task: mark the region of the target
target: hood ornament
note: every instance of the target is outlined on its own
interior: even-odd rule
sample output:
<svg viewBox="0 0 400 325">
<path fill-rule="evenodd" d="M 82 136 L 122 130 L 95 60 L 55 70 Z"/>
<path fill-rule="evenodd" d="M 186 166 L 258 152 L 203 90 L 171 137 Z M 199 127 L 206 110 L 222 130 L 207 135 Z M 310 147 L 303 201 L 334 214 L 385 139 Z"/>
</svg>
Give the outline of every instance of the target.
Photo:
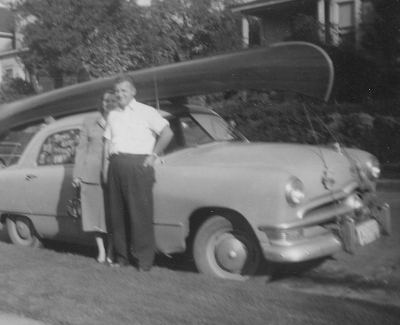
<svg viewBox="0 0 400 325">
<path fill-rule="evenodd" d="M 335 183 L 334 175 L 333 171 L 327 168 L 327 169 L 324 170 L 322 178 L 322 183 L 327 190 L 332 190 Z"/>
</svg>

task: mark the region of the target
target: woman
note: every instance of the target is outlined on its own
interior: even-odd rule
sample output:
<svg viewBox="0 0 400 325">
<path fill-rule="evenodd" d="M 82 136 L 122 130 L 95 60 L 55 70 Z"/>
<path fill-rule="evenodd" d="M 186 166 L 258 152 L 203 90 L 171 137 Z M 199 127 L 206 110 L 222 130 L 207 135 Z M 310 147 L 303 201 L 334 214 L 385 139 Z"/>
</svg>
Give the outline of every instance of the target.
<svg viewBox="0 0 400 325">
<path fill-rule="evenodd" d="M 80 139 L 79 144 L 76 150 L 75 165 L 73 176 L 73 185 L 80 188 L 82 215 L 82 226 L 84 231 L 90 232 L 94 232 L 98 250 L 98 254 L 97 261 L 101 263 L 111 262 L 110 256 L 107 257 L 104 241 L 107 237 L 106 216 L 105 209 L 103 188 L 101 178 L 104 145 L 103 136 L 105 129 L 107 117 L 109 112 L 117 107 L 117 101 L 113 90 L 108 90 L 103 94 L 101 108 L 99 114 L 89 117 L 84 120 L 80 135 Z M 108 240 L 108 253 L 111 254 L 111 240 Z"/>
</svg>

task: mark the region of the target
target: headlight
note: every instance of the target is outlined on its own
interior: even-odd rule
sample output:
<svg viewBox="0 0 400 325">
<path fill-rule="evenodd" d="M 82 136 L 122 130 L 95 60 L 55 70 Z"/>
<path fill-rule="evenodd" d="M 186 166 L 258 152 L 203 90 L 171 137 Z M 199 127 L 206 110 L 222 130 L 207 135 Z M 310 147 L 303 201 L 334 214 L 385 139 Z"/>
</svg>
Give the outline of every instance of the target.
<svg viewBox="0 0 400 325">
<path fill-rule="evenodd" d="M 362 198 L 359 196 L 355 194 L 351 196 L 349 196 L 346 200 L 346 205 L 353 209 L 355 214 L 355 215 L 359 217 L 364 215 L 365 209 L 365 204 Z"/>
<path fill-rule="evenodd" d="M 366 164 L 366 173 L 369 179 L 372 180 L 378 179 L 380 176 L 381 171 L 379 162 L 376 157 L 372 156 L 371 156 L 369 160 Z"/>
<path fill-rule="evenodd" d="M 302 202 L 305 197 L 304 190 L 304 186 L 302 182 L 297 178 L 294 177 L 289 180 L 285 187 L 285 191 L 286 199 L 289 204 L 289 205 L 294 206 L 298 205 Z"/>
</svg>

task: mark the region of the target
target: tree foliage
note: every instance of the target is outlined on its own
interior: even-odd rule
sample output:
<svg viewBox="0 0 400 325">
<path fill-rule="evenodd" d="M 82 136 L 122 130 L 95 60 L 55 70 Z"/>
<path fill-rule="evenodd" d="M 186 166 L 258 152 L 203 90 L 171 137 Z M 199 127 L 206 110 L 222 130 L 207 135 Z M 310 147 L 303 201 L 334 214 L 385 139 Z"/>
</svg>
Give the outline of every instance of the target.
<svg viewBox="0 0 400 325">
<path fill-rule="evenodd" d="M 231 12 L 228 7 L 234 1 L 224 0 L 153 0 L 148 12 L 151 22 L 151 27 L 153 31 L 152 46 L 157 55 L 153 55 L 161 63 L 186 60 L 232 50 L 241 47 L 240 24 L 240 16 Z"/>
<path fill-rule="evenodd" d="M 34 72 L 44 69 L 54 78 L 58 80 L 65 74 L 77 74 L 84 71 L 94 78 L 137 68 L 143 63 L 144 59 L 135 45 L 141 26 L 140 11 L 135 4 L 119 0 L 85 0 L 81 1 L 67 0 L 25 0 L 19 4 L 18 9 L 26 18 L 28 22 L 22 31 L 24 36 L 25 44 L 31 50 L 23 59 L 27 68 Z M 130 15 L 126 15 L 128 8 Z"/>
<path fill-rule="evenodd" d="M 290 27 L 290 36 L 286 39 L 289 41 L 303 41 L 308 42 L 319 45 L 323 43 L 322 42 L 320 37 L 322 30 L 322 26 L 320 22 L 315 18 L 311 16 L 305 14 L 299 13 L 291 20 Z"/>
<path fill-rule="evenodd" d="M 34 94 L 35 92 L 33 86 L 28 82 L 20 78 L 12 78 L 5 76 L 2 81 L 0 88 L 0 104 L 11 102 L 16 100 L 21 99 Z"/>
<path fill-rule="evenodd" d="M 22 58 L 28 69 L 35 73 L 43 69 L 53 78 L 60 81 L 63 75 L 84 73 L 94 78 L 107 76 L 144 67 L 185 60 L 200 56 L 205 56 L 240 47 L 240 18 L 226 7 L 234 0 L 153 0 L 150 7 L 139 7 L 135 1 L 123 0 L 21 0 L 17 8 L 28 21 L 22 31 L 24 36 L 25 44 L 31 51 Z"/>
<path fill-rule="evenodd" d="M 373 0 L 375 12 L 375 19 L 372 25 L 367 29 L 363 44 L 367 48 L 376 52 L 380 52 L 383 56 L 385 62 L 389 71 L 394 68 L 400 55 L 400 0 Z"/>
</svg>

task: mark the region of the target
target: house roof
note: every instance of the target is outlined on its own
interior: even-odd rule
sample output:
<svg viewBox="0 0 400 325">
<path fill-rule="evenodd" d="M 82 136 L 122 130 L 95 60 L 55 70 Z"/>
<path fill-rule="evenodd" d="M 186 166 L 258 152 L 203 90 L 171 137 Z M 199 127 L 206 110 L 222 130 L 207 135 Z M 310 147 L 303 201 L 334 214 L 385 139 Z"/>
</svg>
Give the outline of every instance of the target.
<svg viewBox="0 0 400 325">
<path fill-rule="evenodd" d="M 15 25 L 15 18 L 13 14 L 9 9 L 2 7 L 0 7 L 0 32 L 5 33 L 11 33 L 14 31 Z"/>
<path fill-rule="evenodd" d="M 256 15 L 263 11 L 278 9 L 280 10 L 291 7 L 303 4 L 304 2 L 313 1 L 315 2 L 317 0 L 258 0 L 250 1 L 249 0 L 244 3 L 232 5 L 230 9 L 234 12 L 240 12 L 244 14 Z"/>
</svg>

